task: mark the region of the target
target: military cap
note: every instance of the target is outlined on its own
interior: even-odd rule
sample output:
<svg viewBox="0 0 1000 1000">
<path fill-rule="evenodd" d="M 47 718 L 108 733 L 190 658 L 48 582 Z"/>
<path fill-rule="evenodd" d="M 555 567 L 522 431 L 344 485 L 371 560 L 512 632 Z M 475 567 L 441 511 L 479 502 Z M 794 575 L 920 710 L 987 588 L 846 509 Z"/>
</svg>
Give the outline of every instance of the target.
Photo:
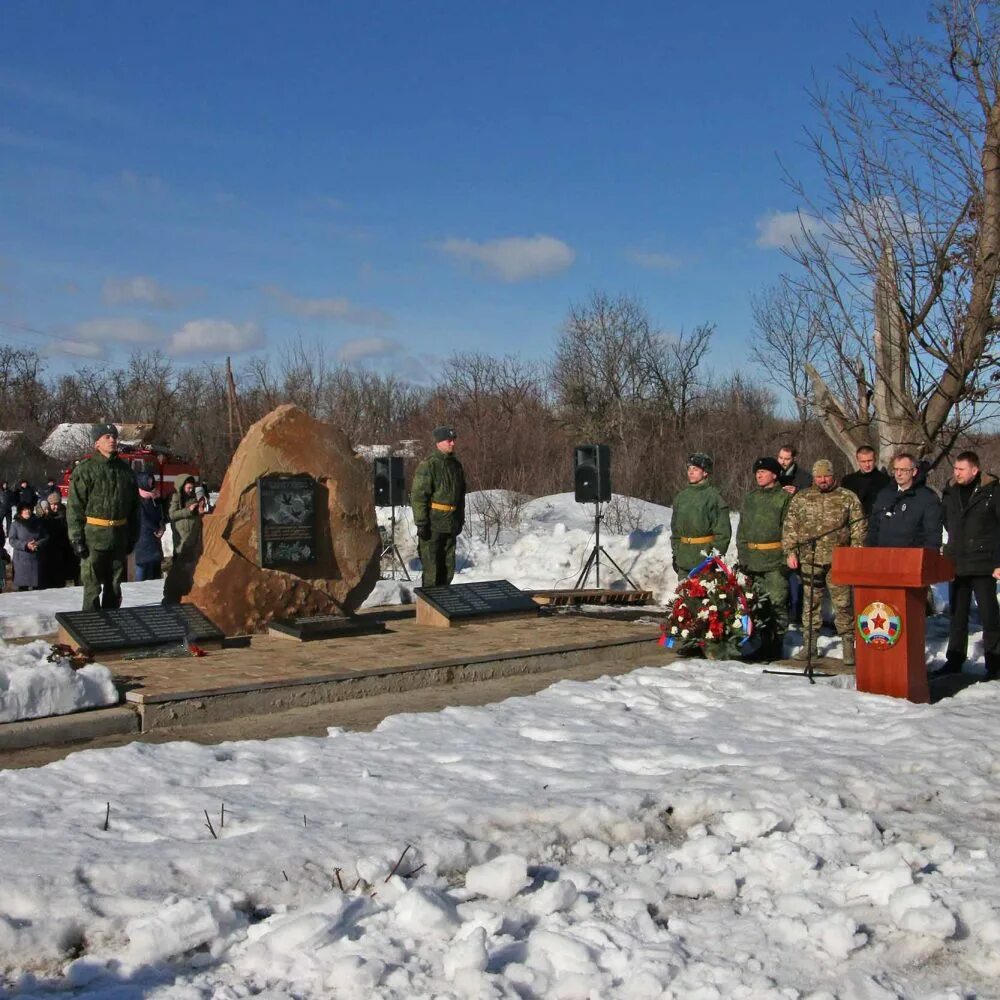
<svg viewBox="0 0 1000 1000">
<path fill-rule="evenodd" d="M 713 468 L 713 459 L 708 455 L 701 452 L 697 452 L 690 455 L 687 460 L 687 465 L 696 467 L 701 469 L 707 473 L 711 473 Z"/>
<path fill-rule="evenodd" d="M 436 443 L 455 439 L 457 436 L 453 427 L 447 425 L 443 425 L 434 429 L 433 436 Z"/>
<path fill-rule="evenodd" d="M 109 423 L 97 423 L 91 426 L 91 435 L 92 441 L 96 443 L 97 440 L 106 434 L 109 434 L 117 440 L 119 435 L 117 427 L 113 424 Z"/>
<path fill-rule="evenodd" d="M 755 460 L 752 471 L 755 473 L 760 470 L 765 470 L 770 472 L 777 476 L 781 476 L 781 467 L 777 460 L 773 457 L 765 456 Z"/>
<path fill-rule="evenodd" d="M 827 459 L 819 459 L 812 465 L 812 474 L 814 477 L 821 476 L 834 476 L 834 467 L 832 462 Z"/>
</svg>

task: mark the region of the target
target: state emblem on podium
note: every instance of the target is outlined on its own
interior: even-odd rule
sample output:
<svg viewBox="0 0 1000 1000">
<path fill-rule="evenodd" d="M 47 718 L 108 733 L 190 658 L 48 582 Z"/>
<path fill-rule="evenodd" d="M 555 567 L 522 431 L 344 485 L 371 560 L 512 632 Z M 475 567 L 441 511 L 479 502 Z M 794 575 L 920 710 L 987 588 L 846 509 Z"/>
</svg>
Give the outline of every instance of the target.
<svg viewBox="0 0 1000 1000">
<path fill-rule="evenodd" d="M 858 631 L 866 644 L 875 648 L 889 648 L 896 644 L 902 632 L 901 618 L 897 610 L 887 603 L 876 601 L 867 605 L 856 618 Z"/>
</svg>

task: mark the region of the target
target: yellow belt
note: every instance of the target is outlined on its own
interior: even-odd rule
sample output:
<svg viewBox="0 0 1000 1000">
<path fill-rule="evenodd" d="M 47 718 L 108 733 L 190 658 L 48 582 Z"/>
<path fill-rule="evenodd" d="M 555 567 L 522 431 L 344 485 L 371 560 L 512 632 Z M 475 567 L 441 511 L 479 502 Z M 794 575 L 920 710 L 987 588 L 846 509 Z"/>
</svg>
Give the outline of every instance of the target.
<svg viewBox="0 0 1000 1000">
<path fill-rule="evenodd" d="M 104 527 L 119 527 L 127 524 L 127 519 L 106 519 L 87 516 L 86 523 L 92 525 Z"/>
<path fill-rule="evenodd" d="M 431 502 L 430 505 L 431 509 L 446 512 L 452 512 L 458 508 L 453 505 L 446 504 L 435 502 Z"/>
<path fill-rule="evenodd" d="M 779 541 L 776 542 L 762 543 L 746 543 L 751 550 L 776 550 L 782 548 L 782 543 Z"/>
<path fill-rule="evenodd" d="M 683 544 L 702 544 L 714 541 L 716 535 L 705 535 L 707 536 L 687 537 L 680 537 L 679 542 Z"/>
</svg>

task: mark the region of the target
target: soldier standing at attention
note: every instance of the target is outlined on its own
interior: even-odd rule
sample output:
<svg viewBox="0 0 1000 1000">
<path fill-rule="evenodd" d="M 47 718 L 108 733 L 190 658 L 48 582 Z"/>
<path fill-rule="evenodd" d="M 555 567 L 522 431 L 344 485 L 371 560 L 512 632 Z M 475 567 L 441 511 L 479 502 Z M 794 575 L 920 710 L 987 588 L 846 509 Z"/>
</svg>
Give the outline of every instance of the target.
<svg viewBox="0 0 1000 1000">
<path fill-rule="evenodd" d="M 671 540 L 674 569 L 678 576 L 688 573 L 704 559 L 706 552 L 716 549 L 724 558 L 730 542 L 732 531 L 728 507 L 716 488 L 708 482 L 713 466 L 712 457 L 700 452 L 689 455 L 687 467 L 688 486 L 682 489 L 674 499 L 671 518 Z"/>
<path fill-rule="evenodd" d="M 782 467 L 775 458 L 761 457 L 754 462 L 753 469 L 757 485 L 745 498 L 737 531 L 737 542 L 740 564 L 755 590 L 768 596 L 775 613 L 776 629 L 768 644 L 770 648 L 762 648 L 762 655 L 773 657 L 781 656 L 783 636 L 788 626 L 788 571 L 782 547 L 782 530 L 787 509 L 793 498 L 777 484 Z"/>
<path fill-rule="evenodd" d="M 116 454 L 118 433 L 114 424 L 95 424 L 92 429 L 95 452 L 74 468 L 70 482 L 66 511 L 69 538 L 74 552 L 80 559 L 83 588 L 83 611 L 121 607 L 121 584 L 125 578 L 127 557 L 136 544 L 139 532 L 138 488 L 132 470 Z"/>
<path fill-rule="evenodd" d="M 422 565 L 422 586 L 425 588 L 450 584 L 454 576 L 456 539 L 463 529 L 466 487 L 463 467 L 454 454 L 456 433 L 449 425 L 434 429 L 435 450 L 419 464 L 414 475 L 411 491 L 411 507 L 419 541 L 419 553 Z"/>
<path fill-rule="evenodd" d="M 835 628 L 843 643 L 843 660 L 845 665 L 854 665 L 854 619 L 851 604 L 851 587 L 829 583 L 833 549 L 842 546 L 860 547 L 864 544 L 866 525 L 860 502 L 854 493 L 836 485 L 832 462 L 823 458 L 813 464 L 813 486 L 798 492 L 791 501 L 784 523 L 782 542 L 789 570 L 801 570 L 804 585 L 803 622 L 805 645 L 796 658 L 803 659 L 818 656 L 818 637 L 822 621 L 822 601 L 824 588 L 829 592 L 835 615 Z"/>
</svg>

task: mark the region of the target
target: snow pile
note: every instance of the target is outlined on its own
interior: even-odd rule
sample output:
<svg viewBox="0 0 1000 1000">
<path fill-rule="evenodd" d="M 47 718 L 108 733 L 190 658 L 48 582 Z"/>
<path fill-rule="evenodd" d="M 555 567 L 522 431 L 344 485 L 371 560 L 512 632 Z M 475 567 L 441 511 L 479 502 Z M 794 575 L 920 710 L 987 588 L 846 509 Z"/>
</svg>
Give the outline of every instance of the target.
<svg viewBox="0 0 1000 1000">
<path fill-rule="evenodd" d="M 11 645 L 0 640 L 0 723 L 65 714 L 82 709 L 117 704 L 119 697 L 108 667 L 91 663 L 75 671 L 64 658 L 52 663 L 47 660 L 52 647 L 41 640 L 22 645 Z"/>
<path fill-rule="evenodd" d="M 245 996 L 444 997 L 956 997 L 994 994 L 1000 971 L 1000 852 L 994 832 L 1000 800 L 995 733 L 1000 685 L 979 685 L 933 708 L 765 674 L 736 664 L 685 661 L 590 683 L 563 682 L 538 695 L 489 707 L 389 718 L 374 733 L 204 746 L 180 743 L 84 752 L 38 770 L 0 773 L 5 864 L 0 869 L 0 964 L 23 996 L 47 996 L 61 983 L 75 987 L 74 996 L 235 997 Z"/>
<path fill-rule="evenodd" d="M 93 451 L 92 423 L 63 423 L 56 426 L 41 444 L 40 449 L 49 457 L 67 464 L 83 457 Z"/>
</svg>

